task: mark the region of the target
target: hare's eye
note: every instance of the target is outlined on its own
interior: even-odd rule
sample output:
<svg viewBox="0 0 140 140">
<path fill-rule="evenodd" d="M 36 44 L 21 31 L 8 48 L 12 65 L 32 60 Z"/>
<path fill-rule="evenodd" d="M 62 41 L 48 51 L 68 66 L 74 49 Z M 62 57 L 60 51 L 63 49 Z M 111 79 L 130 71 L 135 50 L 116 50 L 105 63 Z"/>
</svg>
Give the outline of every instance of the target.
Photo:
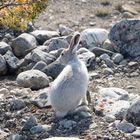
<svg viewBox="0 0 140 140">
<path fill-rule="evenodd" d="M 61 56 L 65 55 L 63 54 L 65 53 L 61 53 Z"/>
</svg>

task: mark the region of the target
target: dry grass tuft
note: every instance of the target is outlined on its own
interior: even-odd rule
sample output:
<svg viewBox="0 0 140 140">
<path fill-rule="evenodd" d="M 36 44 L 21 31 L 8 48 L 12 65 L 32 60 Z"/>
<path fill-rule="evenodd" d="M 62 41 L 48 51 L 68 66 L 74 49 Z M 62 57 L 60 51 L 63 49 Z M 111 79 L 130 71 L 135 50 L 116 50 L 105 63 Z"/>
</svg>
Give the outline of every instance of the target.
<svg viewBox="0 0 140 140">
<path fill-rule="evenodd" d="M 96 16 L 100 17 L 104 17 L 110 14 L 111 12 L 111 10 L 110 9 L 105 7 L 103 7 L 96 9 L 96 13 L 95 11 Z"/>
<path fill-rule="evenodd" d="M 115 9 L 119 11 L 120 12 L 122 12 L 122 7 L 123 3 L 121 2 L 117 2 L 119 3 L 115 4 Z"/>
<path fill-rule="evenodd" d="M 105 6 L 108 5 L 110 5 L 110 2 L 112 1 L 108 0 L 99 0 L 100 3 Z"/>
</svg>

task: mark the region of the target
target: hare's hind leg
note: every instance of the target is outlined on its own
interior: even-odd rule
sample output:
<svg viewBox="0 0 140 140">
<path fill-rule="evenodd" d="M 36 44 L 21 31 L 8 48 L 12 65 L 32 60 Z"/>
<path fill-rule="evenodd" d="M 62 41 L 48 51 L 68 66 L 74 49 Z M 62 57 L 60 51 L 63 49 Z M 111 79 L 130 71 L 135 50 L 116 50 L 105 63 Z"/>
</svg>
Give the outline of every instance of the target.
<svg viewBox="0 0 140 140">
<path fill-rule="evenodd" d="M 68 112 L 64 112 L 56 111 L 56 117 L 61 118 L 62 118 L 66 116 Z"/>
<path fill-rule="evenodd" d="M 74 111 L 74 113 L 83 112 L 81 111 L 86 112 L 90 112 L 90 110 L 88 106 L 86 105 L 81 105 L 83 106 L 78 106 Z"/>
<path fill-rule="evenodd" d="M 82 104 L 87 105 L 88 105 L 88 103 L 87 96 L 85 95 L 82 101 Z"/>
</svg>

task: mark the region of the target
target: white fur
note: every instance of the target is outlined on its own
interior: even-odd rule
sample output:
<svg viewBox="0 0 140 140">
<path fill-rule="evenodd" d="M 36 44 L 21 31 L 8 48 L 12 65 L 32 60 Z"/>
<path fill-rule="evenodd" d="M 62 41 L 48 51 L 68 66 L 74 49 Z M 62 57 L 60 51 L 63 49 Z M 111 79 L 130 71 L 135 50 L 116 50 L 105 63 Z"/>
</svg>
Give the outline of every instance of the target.
<svg viewBox="0 0 140 140">
<path fill-rule="evenodd" d="M 84 63 L 78 59 L 77 54 L 76 54 L 72 57 L 71 57 L 63 70 L 54 81 L 51 87 L 51 91 L 50 96 L 51 104 L 53 108 L 56 112 L 56 116 L 60 117 L 64 117 L 66 115 L 70 112 L 74 110 L 80 103 L 83 98 L 85 98 L 89 80 L 88 78 L 88 74 L 87 69 Z M 79 42 L 77 42 L 73 48 L 74 50 L 75 48 Z M 72 53 L 72 52 L 68 50 L 67 53 Z M 66 59 L 61 56 L 62 58 L 60 59 Z M 67 57 L 66 55 L 65 57 Z M 73 39 L 74 41 L 74 38 Z"/>
</svg>

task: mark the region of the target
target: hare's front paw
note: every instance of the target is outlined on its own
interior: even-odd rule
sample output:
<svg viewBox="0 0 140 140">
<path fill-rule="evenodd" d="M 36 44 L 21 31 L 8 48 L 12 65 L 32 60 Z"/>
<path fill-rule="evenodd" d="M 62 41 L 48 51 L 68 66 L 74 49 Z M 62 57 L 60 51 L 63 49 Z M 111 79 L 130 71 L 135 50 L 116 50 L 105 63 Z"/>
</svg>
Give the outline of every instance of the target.
<svg viewBox="0 0 140 140">
<path fill-rule="evenodd" d="M 67 114 L 67 112 L 64 112 L 56 111 L 56 117 L 61 118 L 65 117 Z"/>
</svg>

